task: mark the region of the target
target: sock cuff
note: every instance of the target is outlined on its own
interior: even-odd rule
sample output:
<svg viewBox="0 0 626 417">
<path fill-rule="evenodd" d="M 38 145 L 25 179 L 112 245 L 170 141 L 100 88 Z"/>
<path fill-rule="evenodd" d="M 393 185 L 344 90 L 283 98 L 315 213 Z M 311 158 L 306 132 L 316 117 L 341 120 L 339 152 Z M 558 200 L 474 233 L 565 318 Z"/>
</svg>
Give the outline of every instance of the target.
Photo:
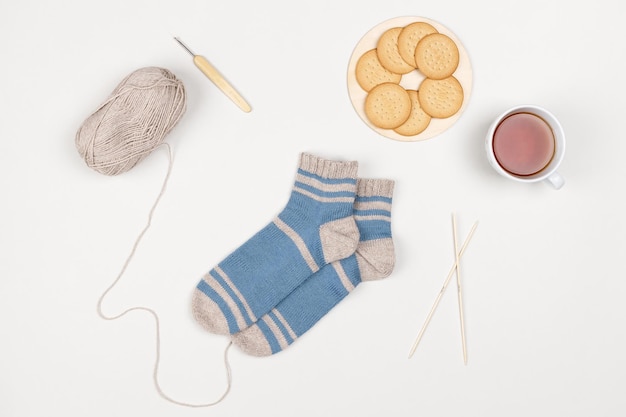
<svg viewBox="0 0 626 417">
<path fill-rule="evenodd" d="M 340 179 L 347 178 L 356 179 L 358 167 L 358 161 L 341 161 L 327 160 L 308 153 L 302 153 L 300 159 L 299 168 L 303 170 L 324 178 L 335 179 Z"/>
<path fill-rule="evenodd" d="M 377 196 L 389 198 L 392 198 L 395 183 L 393 180 L 383 179 L 365 179 L 359 178 L 357 181 L 357 196 L 362 197 L 372 197 Z"/>
</svg>

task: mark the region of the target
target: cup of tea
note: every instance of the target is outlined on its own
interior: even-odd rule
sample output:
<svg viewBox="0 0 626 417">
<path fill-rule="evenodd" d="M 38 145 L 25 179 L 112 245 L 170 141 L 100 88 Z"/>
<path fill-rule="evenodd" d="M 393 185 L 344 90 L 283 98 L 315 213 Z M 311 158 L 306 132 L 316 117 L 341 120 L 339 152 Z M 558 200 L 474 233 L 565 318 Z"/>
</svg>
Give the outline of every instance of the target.
<svg viewBox="0 0 626 417">
<path fill-rule="evenodd" d="M 488 160 L 494 169 L 503 176 L 521 182 L 533 182 L 546 181 L 558 190 L 564 185 L 564 179 L 557 171 L 565 153 L 565 138 L 562 126 L 553 114 L 543 108 L 532 105 L 521 105 L 509 109 L 496 118 L 488 130 L 485 143 Z"/>
</svg>

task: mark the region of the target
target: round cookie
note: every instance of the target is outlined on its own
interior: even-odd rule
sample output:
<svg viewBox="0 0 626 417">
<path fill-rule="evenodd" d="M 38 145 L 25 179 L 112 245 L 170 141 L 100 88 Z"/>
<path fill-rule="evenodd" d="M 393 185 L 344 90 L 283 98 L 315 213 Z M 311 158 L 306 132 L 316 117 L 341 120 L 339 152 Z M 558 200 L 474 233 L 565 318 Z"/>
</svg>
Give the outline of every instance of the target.
<svg viewBox="0 0 626 417">
<path fill-rule="evenodd" d="M 411 100 L 411 112 L 409 117 L 406 122 L 393 130 L 397 133 L 404 136 L 414 136 L 424 131 L 429 125 L 432 117 L 424 111 L 420 106 L 417 91 L 413 90 L 406 90 Z"/>
<path fill-rule="evenodd" d="M 383 66 L 390 71 L 399 74 L 405 74 L 412 71 L 416 68 L 403 60 L 398 49 L 398 38 L 403 28 L 396 27 L 387 30 L 379 38 L 376 49 L 379 60 Z"/>
<path fill-rule="evenodd" d="M 409 117 L 411 113 L 411 100 L 406 90 L 397 84 L 389 83 L 383 83 L 373 88 L 367 96 L 365 103 L 365 113 L 371 123 L 380 128 L 387 129 L 394 129 L 402 125 Z"/>
<path fill-rule="evenodd" d="M 417 45 L 415 51 L 415 61 L 419 69 L 427 78 L 440 80 L 448 77 L 454 73 L 459 63 L 459 51 L 457 46 L 453 40 L 444 34 L 437 33 L 433 33 L 422 38 Z"/>
<path fill-rule="evenodd" d="M 442 80 L 425 79 L 421 84 L 418 91 L 418 97 L 421 108 L 428 114 L 435 118 L 446 118 L 451 116 L 458 112 L 462 105 L 464 97 L 463 89 L 461 85 L 455 77 L 451 76 Z"/>
<path fill-rule="evenodd" d="M 403 76 L 401 75 L 390 71 L 382 66 L 377 56 L 376 50 L 373 49 L 368 51 L 360 57 L 356 65 L 356 80 L 363 90 L 369 91 L 377 85 L 387 82 L 398 84 Z"/>
<path fill-rule="evenodd" d="M 438 31 L 431 25 L 425 22 L 414 22 L 404 27 L 400 33 L 398 39 L 398 50 L 403 60 L 414 67 L 418 67 L 415 61 L 415 50 L 418 43 L 422 38 L 429 34 L 438 33 Z"/>
</svg>

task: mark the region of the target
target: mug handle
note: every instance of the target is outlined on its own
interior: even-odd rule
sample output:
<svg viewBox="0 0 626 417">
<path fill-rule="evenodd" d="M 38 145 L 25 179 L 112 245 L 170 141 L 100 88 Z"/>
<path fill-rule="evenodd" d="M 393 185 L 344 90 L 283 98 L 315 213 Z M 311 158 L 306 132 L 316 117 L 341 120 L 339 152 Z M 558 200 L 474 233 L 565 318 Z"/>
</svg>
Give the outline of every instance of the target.
<svg viewBox="0 0 626 417">
<path fill-rule="evenodd" d="M 554 187 L 554 189 L 558 190 L 559 189 L 564 185 L 565 181 L 563 177 L 557 172 L 554 172 L 548 177 L 544 180 Z"/>
</svg>

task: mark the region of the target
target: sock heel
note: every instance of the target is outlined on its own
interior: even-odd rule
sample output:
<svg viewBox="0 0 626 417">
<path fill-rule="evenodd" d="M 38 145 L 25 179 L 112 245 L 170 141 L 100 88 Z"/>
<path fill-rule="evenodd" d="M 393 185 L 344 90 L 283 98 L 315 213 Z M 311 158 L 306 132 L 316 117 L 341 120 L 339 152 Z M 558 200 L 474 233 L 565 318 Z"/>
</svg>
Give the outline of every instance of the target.
<svg viewBox="0 0 626 417">
<path fill-rule="evenodd" d="M 379 239 L 368 242 L 361 242 L 356 252 L 357 261 L 361 272 L 361 277 L 362 281 L 371 281 L 381 279 L 390 275 L 394 268 L 395 264 L 395 254 L 393 241 L 390 237 L 383 239 Z"/>
<path fill-rule="evenodd" d="M 328 222 L 320 226 L 319 233 L 325 262 L 330 263 L 347 257 L 355 253 L 359 240 L 359 232 L 354 217 L 348 217 Z"/>
</svg>

